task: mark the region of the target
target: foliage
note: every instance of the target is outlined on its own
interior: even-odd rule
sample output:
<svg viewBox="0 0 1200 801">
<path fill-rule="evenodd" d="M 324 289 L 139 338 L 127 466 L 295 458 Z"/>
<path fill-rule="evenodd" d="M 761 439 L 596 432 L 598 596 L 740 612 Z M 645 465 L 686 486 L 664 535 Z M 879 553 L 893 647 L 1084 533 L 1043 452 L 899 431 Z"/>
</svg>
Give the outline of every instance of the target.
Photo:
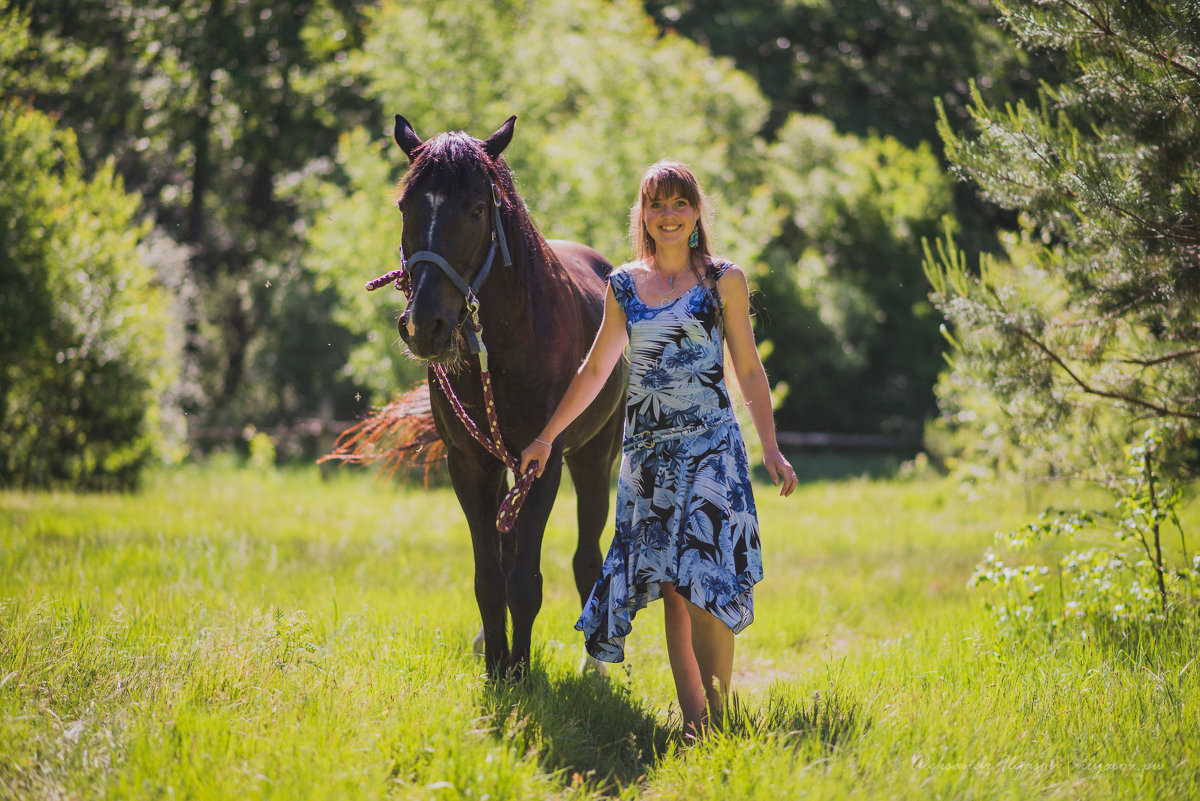
<svg viewBox="0 0 1200 801">
<path fill-rule="evenodd" d="M 657 32 L 630 2 L 597 4 L 590 0 L 497 2 L 461 7 L 450 4 L 385 4 L 373 19 L 361 57 L 351 58 L 349 68 L 365 74 L 383 107 L 403 113 L 424 136 L 459 127 L 484 137 L 510 113 L 519 112 L 516 136 L 505 155 L 518 174 L 525 199 L 546 236 L 582 240 L 619 262 L 630 256 L 624 221 L 644 165 L 667 155 L 690 162 L 715 201 L 717 248 L 746 267 L 764 291 L 759 339 L 770 339 L 768 366 L 773 377 L 806 391 L 787 395 L 779 412 L 781 424 L 807 429 L 916 431 L 932 403 L 929 391 L 939 366 L 937 324 L 920 277 L 919 237 L 934 234 L 937 221 L 949 208 L 949 188 L 928 148 L 910 150 L 893 139 L 842 137 L 818 118 L 795 116 L 770 148 L 754 134 L 764 122 L 765 102 L 745 76 L 682 37 Z M 420 378 L 420 368 L 398 355 L 393 334 L 400 298 L 369 296 L 358 287 L 393 266 L 400 221 L 386 200 L 405 163 L 397 148 L 362 129 L 342 137 L 332 180 L 312 191 L 317 211 L 308 254 L 320 285 L 343 293 L 335 318 L 364 341 L 349 360 L 348 375 L 369 386 L 377 403 Z"/>
<path fill-rule="evenodd" d="M 938 102 L 956 124 L 967 124 L 972 79 L 986 100 L 1000 102 L 1034 99 L 1040 81 L 1057 80 L 1058 66 L 1050 53 L 1022 50 L 1001 23 L 999 11 L 991 0 L 827 0 L 645 0 L 645 6 L 663 28 L 684 33 L 719 55 L 728 56 L 754 78 L 772 105 L 762 135 L 772 142 L 793 112 L 828 118 L 839 132 L 865 137 L 893 137 L 912 149 L 929 142 L 943 166 L 945 162 L 936 127 Z M 984 200 L 969 184 L 955 186 L 953 206 L 960 242 L 971 254 L 996 250 L 995 230 L 1014 226 L 1014 215 Z"/>
<path fill-rule="evenodd" d="M 1200 419 L 1200 182 L 1194 147 L 1200 139 L 1200 26 L 1190 4 L 1104 0 L 1047 4 L 1021 1 L 1003 4 L 1005 19 L 1028 50 L 1049 50 L 1061 58 L 1072 80 L 1041 89 L 1037 104 L 988 105 L 977 90 L 972 94 L 972 132 L 957 133 L 944 109 L 938 126 L 958 175 L 972 179 L 988 199 L 1022 213 L 1022 232 L 1008 240 L 1004 258 L 982 258 L 977 274 L 947 236 L 926 259 L 936 304 L 954 324 L 956 386 L 981 381 L 995 400 L 978 404 L 960 394 L 943 395 L 943 420 L 972 432 L 1006 431 L 1009 441 L 1032 441 L 1049 431 L 1073 444 L 1056 467 L 1069 473 L 1112 458 L 1111 453 L 1144 418 L 1158 418 L 1169 442 L 1187 442 Z"/>
<path fill-rule="evenodd" d="M 998 23 L 996 9 L 987 0 L 947 3 L 937 0 L 767 0 L 646 0 L 645 5 L 662 27 L 685 33 L 720 55 L 728 56 L 754 77 L 773 105 L 767 135 L 781 128 L 791 112 L 818 115 L 832 121 L 839 131 L 861 135 L 891 135 L 912 147 L 936 139 L 934 102 L 940 98 L 954 118 L 965 118 L 970 76 L 980 76 L 980 85 L 995 98 L 1023 97 L 1045 68 L 1034 55 L 1017 49 Z"/>
<path fill-rule="evenodd" d="M 971 585 L 992 584 L 1004 590 L 1003 600 L 993 606 L 1001 621 L 1040 622 L 1055 628 L 1066 621 L 1092 622 L 1106 618 L 1116 621 L 1153 622 L 1175 617 L 1193 618 L 1200 605 L 1200 553 L 1189 559 L 1186 538 L 1178 513 L 1183 499 L 1182 487 L 1163 478 L 1161 465 L 1156 462 L 1162 451 L 1163 439 L 1152 427 L 1139 443 L 1127 448 L 1128 475 L 1110 482 L 1116 502 L 1111 509 L 1076 511 L 1046 510 L 1033 522 L 996 538 L 1014 553 L 1081 538 L 1089 547 L 1059 555 L 1054 569 L 1035 560 L 1011 565 L 990 548 L 971 579 Z M 1179 546 L 1177 553 L 1167 543 L 1168 523 L 1178 532 Z M 1086 538 L 1102 533 L 1111 534 L 1107 543 Z M 1058 597 L 1046 589 L 1048 584 L 1057 581 Z"/>
<path fill-rule="evenodd" d="M 162 239 L 177 244 L 173 259 L 183 265 L 172 286 L 186 335 L 179 357 L 183 364 L 176 400 L 194 423 L 268 424 L 332 404 L 331 376 L 349 348 L 349 337 L 328 323 L 329 299 L 302 280 L 297 258 L 305 227 L 287 187 L 317 159 L 328 154 L 342 126 L 370 119 L 374 109 L 360 100 L 357 87 L 330 72 L 361 39 L 360 3 L 338 0 L 279 2 L 260 0 L 57 0 L 51 3 L 9 0 L 27 19 L 28 61 L 40 69 L 18 92 L 77 132 L 84 170 L 90 173 L 110 159 L 128 187 L 141 195 Z"/>
<path fill-rule="evenodd" d="M 761 142 L 754 137 L 766 111 L 764 100 L 746 76 L 682 37 L 660 35 L 634 2 L 510 0 L 457 4 L 430 1 L 383 4 L 371 17 L 370 34 L 348 68 L 369 85 L 371 97 L 387 110 L 402 113 L 423 137 L 458 128 L 484 138 L 511 114 L 519 114 L 514 140 L 505 153 L 533 216 L 546 237 L 577 240 L 593 246 L 618 264 L 631 254 L 625 238 L 628 210 L 644 167 L 667 155 L 691 163 L 716 205 L 714 236 L 719 250 L 756 273 L 756 256 L 778 225 L 764 187 Z M 393 335 L 398 297 L 365 296 L 362 283 L 394 267 L 400 220 L 388 199 L 407 162 L 383 131 L 357 129 L 341 137 L 333 182 L 313 191 L 317 202 L 308 258 L 320 285 L 341 292 L 337 320 L 366 341 L 351 357 L 349 371 L 354 380 L 370 386 L 377 402 L 389 396 L 397 381 L 412 382 L 419 372 L 398 353 Z"/>
<path fill-rule="evenodd" d="M 138 220 L 138 197 L 125 192 L 111 167 L 100 168 L 91 179 L 84 178 L 73 134 L 55 127 L 51 119 L 16 100 L 0 101 L 0 233 L 0 353 L 0 484 L 24 486 L 127 487 L 135 483 L 143 467 L 162 450 L 162 397 L 169 384 L 167 297 L 143 262 L 138 247 L 148 228 Z"/>
<path fill-rule="evenodd" d="M 548 236 L 582 240 L 619 262 L 628 255 L 624 221 L 640 171 L 659 157 L 674 156 L 692 163 L 716 202 L 715 243 L 768 291 L 760 338 L 789 338 L 770 363 L 773 378 L 828 390 L 792 394 L 780 413 L 790 426 L 910 430 L 927 414 L 936 347 L 905 230 L 919 237 L 946 206 L 926 150 L 906 150 L 893 139 L 847 139 L 828 149 L 818 143 L 835 135 L 812 117 L 787 122 L 790 109 L 741 51 L 731 53 L 761 84 L 696 42 L 657 27 L 635 0 L 489 0 L 483 3 L 221 0 L 4 0 L 0 48 L 6 94 L 23 98 L 76 132 L 85 175 L 110 162 L 155 223 L 143 252 L 172 296 L 184 335 L 177 345 L 180 378 L 167 400 L 184 411 L 191 428 L 273 428 L 309 416 L 350 418 L 419 378 L 420 366 L 399 356 L 393 331 L 400 298 L 363 294 L 360 283 L 394 266 L 400 216 L 388 207 L 405 162 L 389 141 L 385 119 L 400 110 L 426 135 L 458 127 L 485 136 L 512 112 L 521 118 L 508 157 L 535 218 Z M 842 165 L 818 164 L 794 150 L 811 142 Z M 908 193 L 931 202 L 923 214 L 896 204 Z M 890 268 L 874 278 L 861 271 L 873 253 Z M 817 184 L 828 169 L 840 177 L 838 187 Z M 785 132 L 772 146 L 760 131 Z M 770 13 L 809 12 L 787 4 Z M 813 255 L 827 259 L 823 278 Z M 843 315 L 826 302 L 850 304 Z M 900 141 L 917 141 L 896 127 Z M 295 456 L 281 439 L 281 456 Z"/>
<path fill-rule="evenodd" d="M 268 433 L 257 430 L 251 437 L 248 444 L 249 454 L 248 463 L 253 469 L 264 470 L 275 467 L 277 458 L 276 445 Z"/>
<path fill-rule="evenodd" d="M 970 308 L 956 302 L 948 315 L 957 322 L 953 332 L 943 329 L 950 348 L 947 357 L 951 369 L 944 370 L 935 387 L 941 415 L 926 428 L 926 447 L 963 479 L 993 480 L 997 474 L 1019 474 L 1029 478 L 1066 475 L 1100 478 L 1089 471 L 1090 466 L 1120 464 L 1130 424 L 1117 407 L 1101 404 L 1071 407 L 1069 395 L 1056 404 L 1046 404 L 1045 389 L 1055 381 L 1050 364 L 1028 350 L 1018 371 L 994 357 L 1009 346 L 1005 338 L 985 322 L 963 316 Z M 979 260 L 978 279 L 983 285 L 999 287 L 1014 306 L 1038 304 L 1050 317 L 1069 319 L 1072 306 L 1061 276 L 1056 271 L 1030 266 L 1043 254 L 1044 244 L 1029 230 L 1000 237 L 1007 257 L 984 255 Z M 936 298 L 969 288 L 973 279 L 964 254 L 946 236 L 938 245 L 937 256 L 927 249 L 927 266 L 936 257 L 957 264 L 942 283 L 942 273 L 931 272 Z"/>
<path fill-rule="evenodd" d="M 938 217 L 953 212 L 956 232 L 972 251 L 994 248 L 995 209 L 984 208 L 970 191 L 956 191 L 939 175 L 935 99 L 942 98 L 953 117 L 965 116 L 969 76 L 978 75 L 988 97 L 1028 97 L 1035 79 L 1048 71 L 1044 60 L 1020 50 L 996 23 L 997 12 L 987 2 L 945 3 L 928 0 L 870 0 L 739 2 L 648 0 L 644 4 L 662 27 L 686 34 L 755 77 L 772 108 L 761 133 L 771 145 L 772 195 L 791 217 L 763 255 L 771 270 L 761 283 L 765 296 L 761 331 L 777 345 L 768 369 L 804 391 L 790 394 L 780 413 L 782 425 L 794 429 L 893 433 L 917 439 L 925 420 L 936 412 L 932 390 L 940 365 L 939 315 L 928 305 L 926 283 L 920 274 L 919 239 L 933 235 Z M 833 146 L 834 132 L 851 135 Z"/>
<path fill-rule="evenodd" d="M 773 200 L 788 215 L 762 257 L 772 267 L 759 281 L 764 293 L 759 329 L 774 345 L 765 365 L 798 391 L 789 392 L 777 416 L 781 426 L 795 430 L 880 431 L 917 437 L 933 402 L 931 391 L 941 364 L 940 319 L 929 302 L 921 271 L 920 239 L 934 235 L 951 202 L 949 182 L 928 147 L 909 149 L 893 138 L 863 138 L 835 133 L 831 122 L 794 114 L 767 151 Z"/>
</svg>

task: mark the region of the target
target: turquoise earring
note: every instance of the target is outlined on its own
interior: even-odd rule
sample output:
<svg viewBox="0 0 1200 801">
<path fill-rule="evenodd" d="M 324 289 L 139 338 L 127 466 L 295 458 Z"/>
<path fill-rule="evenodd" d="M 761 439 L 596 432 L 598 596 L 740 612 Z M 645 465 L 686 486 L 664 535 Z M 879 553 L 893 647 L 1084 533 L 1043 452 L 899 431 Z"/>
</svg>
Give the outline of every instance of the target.
<svg viewBox="0 0 1200 801">
<path fill-rule="evenodd" d="M 698 224 L 693 230 L 690 236 L 688 241 L 689 247 L 693 248 L 697 247 L 699 243 Z"/>
</svg>

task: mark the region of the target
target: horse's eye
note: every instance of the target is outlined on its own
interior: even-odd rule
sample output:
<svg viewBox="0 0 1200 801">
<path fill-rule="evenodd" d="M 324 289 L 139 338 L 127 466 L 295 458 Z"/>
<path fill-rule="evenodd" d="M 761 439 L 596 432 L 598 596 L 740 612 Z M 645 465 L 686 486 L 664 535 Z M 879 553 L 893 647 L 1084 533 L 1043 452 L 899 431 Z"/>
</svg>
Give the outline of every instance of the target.
<svg viewBox="0 0 1200 801">
<path fill-rule="evenodd" d="M 483 203 L 479 203 L 471 209 L 471 217 L 479 217 L 484 213 L 485 209 L 485 205 Z"/>
</svg>

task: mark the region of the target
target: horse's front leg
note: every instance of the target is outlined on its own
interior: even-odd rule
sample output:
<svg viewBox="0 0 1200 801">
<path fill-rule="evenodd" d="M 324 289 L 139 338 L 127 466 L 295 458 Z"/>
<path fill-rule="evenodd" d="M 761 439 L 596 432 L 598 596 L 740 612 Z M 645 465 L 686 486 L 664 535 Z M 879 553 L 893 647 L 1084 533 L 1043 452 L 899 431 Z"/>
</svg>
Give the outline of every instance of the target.
<svg viewBox="0 0 1200 801">
<path fill-rule="evenodd" d="M 506 584 L 498 533 L 495 524 L 505 474 L 503 465 L 481 449 L 477 453 L 448 449 L 447 464 L 453 488 L 466 518 L 471 536 L 474 561 L 474 590 L 483 625 L 483 646 L 486 668 L 491 675 L 499 675 L 509 666 L 510 658 L 506 629 Z"/>
<path fill-rule="evenodd" d="M 620 452 L 624 420 L 619 411 L 608 421 L 600 432 L 565 460 L 576 490 L 578 535 L 576 550 L 573 559 L 574 576 L 582 608 L 586 603 L 601 573 L 603 561 L 600 542 L 607 523 L 610 510 L 610 484 L 613 463 Z"/>
<path fill-rule="evenodd" d="M 619 410 L 595 437 L 567 458 L 567 465 L 576 490 L 578 535 L 577 545 L 573 560 L 574 575 L 582 609 L 585 605 L 602 571 L 603 558 L 600 547 L 600 541 L 607 524 L 610 508 L 610 481 L 613 463 L 621 449 L 623 418 Z M 607 676 L 607 666 L 585 651 L 580 666 L 581 672 Z"/>
<path fill-rule="evenodd" d="M 512 619 L 512 643 L 511 668 L 516 676 L 523 676 L 530 663 L 532 628 L 542 603 L 543 576 L 540 569 L 541 551 L 545 527 L 556 497 L 562 474 L 562 457 L 560 449 L 555 447 L 541 476 L 534 481 L 512 531 L 507 536 L 515 537 L 513 561 L 506 583 L 509 608 Z"/>
</svg>

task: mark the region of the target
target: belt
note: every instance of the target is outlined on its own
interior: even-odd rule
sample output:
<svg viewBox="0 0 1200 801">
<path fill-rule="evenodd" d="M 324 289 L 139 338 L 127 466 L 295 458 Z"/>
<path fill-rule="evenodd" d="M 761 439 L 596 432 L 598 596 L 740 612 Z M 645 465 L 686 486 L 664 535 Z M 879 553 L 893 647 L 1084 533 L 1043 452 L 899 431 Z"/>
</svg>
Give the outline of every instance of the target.
<svg viewBox="0 0 1200 801">
<path fill-rule="evenodd" d="M 696 435 L 734 420 L 733 416 L 729 410 L 721 409 L 707 414 L 693 422 L 668 428 L 643 431 L 625 438 L 622 445 L 622 451 L 627 453 L 640 448 L 650 449 L 663 442 L 675 440 Z"/>
</svg>

